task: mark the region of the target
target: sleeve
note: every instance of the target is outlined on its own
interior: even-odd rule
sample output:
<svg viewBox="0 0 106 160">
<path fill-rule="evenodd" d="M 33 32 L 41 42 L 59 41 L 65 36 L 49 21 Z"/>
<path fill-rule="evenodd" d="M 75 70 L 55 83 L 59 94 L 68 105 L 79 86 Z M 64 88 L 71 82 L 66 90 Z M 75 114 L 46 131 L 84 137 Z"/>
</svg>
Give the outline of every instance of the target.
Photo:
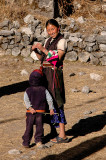
<svg viewBox="0 0 106 160">
<path fill-rule="evenodd" d="M 28 96 L 26 92 L 24 94 L 24 102 L 27 109 L 30 107 L 32 107 L 31 103 Z"/>
<path fill-rule="evenodd" d="M 67 43 L 66 39 L 62 38 L 64 39 L 60 39 L 57 45 L 57 50 L 59 50 L 66 51 L 67 47 Z"/>
<path fill-rule="evenodd" d="M 46 89 L 45 93 L 46 91 L 46 99 L 49 106 L 49 110 L 54 109 L 53 100 L 48 90 Z"/>
</svg>

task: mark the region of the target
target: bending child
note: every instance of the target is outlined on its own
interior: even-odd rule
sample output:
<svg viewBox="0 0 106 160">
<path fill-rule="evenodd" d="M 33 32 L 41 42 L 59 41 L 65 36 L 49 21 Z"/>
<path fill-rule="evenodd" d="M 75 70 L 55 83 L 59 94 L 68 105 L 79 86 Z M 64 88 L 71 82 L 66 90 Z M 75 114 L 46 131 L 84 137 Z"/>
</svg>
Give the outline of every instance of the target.
<svg viewBox="0 0 106 160">
<path fill-rule="evenodd" d="M 54 110 L 53 101 L 51 96 L 47 89 L 43 86 L 43 74 L 41 70 L 35 70 L 30 74 L 29 81 L 30 87 L 27 88 L 24 94 L 24 101 L 27 109 L 26 114 L 26 129 L 24 134 L 22 138 L 23 140 L 23 146 L 27 148 L 29 148 L 30 144 L 33 134 L 33 125 L 36 125 L 36 130 L 35 137 L 34 135 L 36 145 L 40 148 L 44 148 L 45 147 L 42 143 L 43 138 L 44 134 L 43 125 L 43 114 L 41 113 L 44 113 L 46 109 L 48 103 L 49 108 L 50 112 L 50 115 L 52 115 L 54 114 Z"/>
</svg>

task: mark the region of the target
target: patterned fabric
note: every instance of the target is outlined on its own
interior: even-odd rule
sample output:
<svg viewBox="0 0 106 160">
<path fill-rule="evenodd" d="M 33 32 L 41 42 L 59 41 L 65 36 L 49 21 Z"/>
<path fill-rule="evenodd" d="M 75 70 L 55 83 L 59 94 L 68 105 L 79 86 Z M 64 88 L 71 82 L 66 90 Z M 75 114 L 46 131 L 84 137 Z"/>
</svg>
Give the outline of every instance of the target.
<svg viewBox="0 0 106 160">
<path fill-rule="evenodd" d="M 64 112 L 64 110 L 63 106 L 58 109 L 54 109 L 54 113 L 59 113 L 59 116 L 58 114 L 54 114 L 51 119 L 51 123 L 53 123 L 53 124 L 57 129 L 59 127 L 59 123 L 62 123 L 67 124 Z"/>
<path fill-rule="evenodd" d="M 56 50 L 49 50 L 46 60 L 50 63 L 55 67 L 57 63 L 59 60 L 58 51 Z"/>
</svg>

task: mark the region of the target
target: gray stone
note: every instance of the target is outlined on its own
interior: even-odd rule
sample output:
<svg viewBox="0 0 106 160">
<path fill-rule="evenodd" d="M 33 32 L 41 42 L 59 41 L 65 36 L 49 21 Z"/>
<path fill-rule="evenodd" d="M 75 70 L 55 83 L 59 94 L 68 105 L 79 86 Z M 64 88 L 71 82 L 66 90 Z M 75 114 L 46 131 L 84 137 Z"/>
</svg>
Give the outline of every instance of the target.
<svg viewBox="0 0 106 160">
<path fill-rule="evenodd" d="M 85 37 L 84 41 L 87 42 L 88 42 L 92 43 L 96 41 L 95 35 L 92 35 Z"/>
<path fill-rule="evenodd" d="M 68 42 L 67 45 L 67 52 L 72 51 L 73 50 L 73 46 L 72 43 Z"/>
<path fill-rule="evenodd" d="M 78 74 L 81 76 L 87 74 L 84 72 L 79 72 Z"/>
<path fill-rule="evenodd" d="M 93 55 L 94 57 L 99 58 L 100 58 L 104 56 L 104 52 L 94 52 Z"/>
<path fill-rule="evenodd" d="M 94 80 L 99 81 L 103 79 L 103 76 L 98 75 L 100 74 L 90 73 L 90 78 Z"/>
<path fill-rule="evenodd" d="M 106 44 L 100 44 L 99 47 L 101 51 L 106 52 Z"/>
<path fill-rule="evenodd" d="M 72 52 L 68 52 L 65 57 L 65 59 L 72 61 L 76 61 L 78 57 L 76 52 L 74 51 L 70 51 Z"/>
<path fill-rule="evenodd" d="M 92 52 L 93 50 L 93 48 L 89 46 L 86 46 L 85 50 L 88 52 Z"/>
<path fill-rule="evenodd" d="M 14 154 L 15 155 L 23 153 L 22 152 L 22 151 L 15 149 L 11 149 L 13 150 L 9 150 L 8 153 L 9 154 Z"/>
<path fill-rule="evenodd" d="M 15 43 L 19 43 L 21 41 L 22 37 L 23 36 L 15 36 Z"/>
<path fill-rule="evenodd" d="M 13 49 L 14 47 L 14 45 L 8 45 L 8 49 Z"/>
<path fill-rule="evenodd" d="M 100 61 L 103 66 L 106 66 L 106 56 L 102 56 L 104 57 L 100 58 Z"/>
<path fill-rule="evenodd" d="M 71 91 L 74 92 L 78 92 L 80 91 L 76 88 L 72 88 Z"/>
<path fill-rule="evenodd" d="M 27 75 L 28 75 L 28 73 L 24 68 L 21 72 L 21 74 L 22 76 Z"/>
<path fill-rule="evenodd" d="M 96 43 L 93 47 L 93 51 L 95 51 L 99 50 L 99 45 L 97 44 Z"/>
<path fill-rule="evenodd" d="M 83 42 L 78 42 L 78 46 L 80 49 L 84 49 L 86 47 Z"/>
<path fill-rule="evenodd" d="M 82 52 L 78 54 L 79 61 L 84 62 L 88 62 L 90 58 L 90 54 L 87 52 Z"/>
<path fill-rule="evenodd" d="M 75 37 L 73 37 L 69 36 L 69 40 L 72 42 L 78 42 L 79 40 L 79 38 Z"/>
<path fill-rule="evenodd" d="M 20 23 L 17 21 L 13 21 L 13 27 L 17 29 L 21 28 L 20 27 Z"/>
<path fill-rule="evenodd" d="M 28 35 L 24 35 L 22 36 L 24 41 L 29 41 L 29 36 Z"/>
<path fill-rule="evenodd" d="M 29 14 L 24 18 L 24 22 L 28 24 L 34 22 L 35 19 L 33 18 L 35 17 L 30 14 Z"/>
<path fill-rule="evenodd" d="M 30 28 L 26 27 L 21 27 L 20 30 L 21 32 L 27 34 L 29 36 L 33 34 L 33 33 Z"/>
<path fill-rule="evenodd" d="M 12 54 L 12 50 L 11 49 L 7 49 L 5 53 L 5 55 L 11 55 Z"/>
<path fill-rule="evenodd" d="M 4 21 L 0 23 L 0 29 L 5 28 L 3 27 L 7 27 L 8 29 L 9 23 L 11 21 L 7 20 L 4 20 Z"/>
<path fill-rule="evenodd" d="M 68 33 L 70 32 L 64 32 L 64 37 L 65 39 L 69 39 L 70 34 Z"/>
<path fill-rule="evenodd" d="M 5 50 L 8 48 L 8 43 L 5 43 L 1 44 L 2 49 Z"/>
<path fill-rule="evenodd" d="M 10 36 L 15 34 L 15 32 L 14 31 L 6 30 L 1 30 L 0 32 L 0 36 Z"/>
<path fill-rule="evenodd" d="M 84 86 L 82 89 L 82 93 L 89 93 L 90 92 L 90 88 L 88 86 Z"/>
<path fill-rule="evenodd" d="M 106 36 L 102 35 L 98 35 L 96 38 L 97 42 L 102 44 L 106 44 Z"/>
<path fill-rule="evenodd" d="M 25 48 L 21 51 L 21 56 L 26 57 L 28 57 L 29 56 L 31 52 L 31 48 L 29 47 Z"/>
<path fill-rule="evenodd" d="M 2 43 L 8 43 L 8 38 L 6 37 L 7 38 L 3 38 Z"/>
<path fill-rule="evenodd" d="M 104 36 L 106 36 L 106 31 L 102 31 L 100 34 Z"/>
<path fill-rule="evenodd" d="M 20 47 L 16 47 L 12 49 L 12 55 L 14 56 L 18 56 L 21 52 L 19 48 Z"/>
<path fill-rule="evenodd" d="M 90 55 L 90 63 L 94 65 L 98 65 L 100 61 L 98 61 L 100 60 L 92 55 Z"/>
</svg>

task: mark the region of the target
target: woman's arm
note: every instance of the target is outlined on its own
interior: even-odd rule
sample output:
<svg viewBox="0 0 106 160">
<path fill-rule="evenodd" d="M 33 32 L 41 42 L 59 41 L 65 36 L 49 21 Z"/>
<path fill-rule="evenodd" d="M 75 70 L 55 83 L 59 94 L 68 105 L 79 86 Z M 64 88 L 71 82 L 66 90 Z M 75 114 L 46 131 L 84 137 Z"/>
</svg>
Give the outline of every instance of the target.
<svg viewBox="0 0 106 160">
<path fill-rule="evenodd" d="M 32 47 L 32 50 L 36 52 L 35 53 L 40 61 L 42 59 L 42 55 L 41 55 L 35 51 L 37 50 L 35 49 L 38 49 L 46 55 L 47 55 L 49 51 L 45 49 L 47 48 L 43 47 L 41 43 L 36 43 L 38 44 L 34 44 Z"/>
</svg>

